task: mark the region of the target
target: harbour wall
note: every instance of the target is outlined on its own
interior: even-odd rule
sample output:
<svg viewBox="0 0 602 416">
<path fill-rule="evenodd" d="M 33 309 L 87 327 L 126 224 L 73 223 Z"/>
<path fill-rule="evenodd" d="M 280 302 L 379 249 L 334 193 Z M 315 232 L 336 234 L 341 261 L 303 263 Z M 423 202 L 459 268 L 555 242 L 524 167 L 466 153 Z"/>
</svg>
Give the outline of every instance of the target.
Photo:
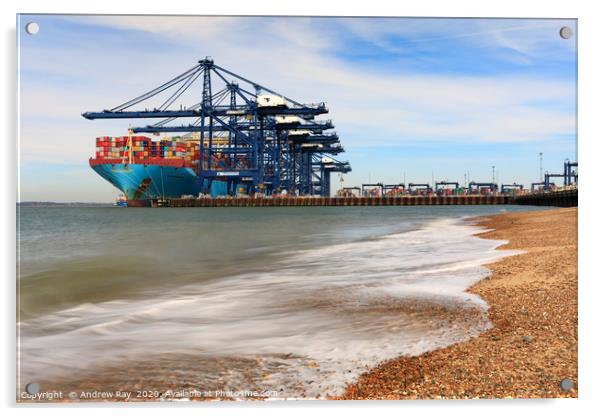
<svg viewBox="0 0 602 416">
<path fill-rule="evenodd" d="M 136 201 L 128 201 L 128 206 L 133 207 L 260 207 L 311 206 L 409 206 L 432 205 L 500 205 L 513 204 L 567 207 L 578 206 L 578 189 L 523 195 L 485 195 L 401 196 L 365 197 L 274 197 L 260 197 L 252 198 L 248 197 L 198 198 L 185 198 L 159 199 Z"/>
<path fill-rule="evenodd" d="M 460 196 L 421 196 L 379 197 L 300 197 L 242 198 L 212 198 L 151 200 L 151 206 L 156 207 L 166 206 L 171 207 L 272 207 L 295 206 L 403 206 L 426 205 L 497 205 L 512 204 L 515 197 L 506 195 L 462 195 Z"/>
</svg>

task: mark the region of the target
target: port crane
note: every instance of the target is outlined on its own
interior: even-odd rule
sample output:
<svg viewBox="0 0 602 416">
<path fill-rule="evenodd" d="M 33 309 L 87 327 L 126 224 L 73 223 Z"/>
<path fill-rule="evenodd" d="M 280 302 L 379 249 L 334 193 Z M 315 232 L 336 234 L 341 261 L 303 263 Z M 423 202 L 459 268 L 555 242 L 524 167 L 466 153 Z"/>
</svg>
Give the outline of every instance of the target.
<svg viewBox="0 0 602 416">
<path fill-rule="evenodd" d="M 496 192 L 498 188 L 497 184 L 493 183 L 483 182 L 475 182 L 473 181 L 468 184 L 469 188 L 469 193 L 477 192 L 484 188 L 488 189 L 492 192 Z"/>
<path fill-rule="evenodd" d="M 153 123 L 131 128 L 132 133 L 198 133 L 200 154 L 197 174 L 204 193 L 210 188 L 213 180 L 227 180 L 229 194 L 234 195 L 241 185 L 250 191 L 268 194 L 285 190 L 290 194 L 330 196 L 331 173 L 347 173 L 351 171 L 350 163 L 334 158 L 344 150 L 331 120 L 315 120 L 318 116 L 329 113 L 325 103 L 304 104 L 215 64 L 211 57 L 206 57 L 185 72 L 149 91 L 110 109 L 86 112 L 81 115 L 88 120 L 109 119 L 161 119 Z M 190 93 L 190 87 L 201 83 L 200 101 L 187 106 L 176 104 Z M 151 108 L 133 109 L 138 106 L 153 100 L 158 103 Z M 216 164 L 216 156 L 223 157 L 225 167 Z"/>
<path fill-rule="evenodd" d="M 358 197 L 362 195 L 360 187 L 343 187 L 340 193 L 342 194 L 339 196 L 352 197 Z"/>
<path fill-rule="evenodd" d="M 375 183 L 373 184 L 362 184 L 361 189 L 362 196 L 380 196 L 380 197 L 384 196 L 384 187 L 383 183 Z M 370 195 L 374 192 L 372 191 L 377 191 L 379 195 Z M 368 189 L 367 191 L 365 190 Z"/>
<path fill-rule="evenodd" d="M 535 192 L 536 187 L 541 187 L 542 189 L 545 185 L 545 182 L 533 182 L 535 183 L 531 183 L 531 193 Z"/>
<path fill-rule="evenodd" d="M 578 175 L 575 170 L 571 169 L 579 165 L 575 162 L 571 162 L 567 160 L 564 163 L 564 169 L 562 174 L 553 174 L 546 172 L 544 176 L 544 190 L 546 191 L 550 190 L 552 185 L 554 185 L 550 180 L 550 178 L 563 178 L 563 186 L 569 186 L 578 183 Z"/>
<path fill-rule="evenodd" d="M 571 162 L 567 159 L 565 159 L 563 173 L 561 174 L 550 173 L 546 171 L 544 175 L 544 179 L 543 182 L 537 182 L 531 184 L 531 192 L 534 192 L 536 187 L 540 187 L 544 191 L 550 191 L 555 184 L 555 183 L 551 181 L 551 178 L 563 178 L 563 185 L 566 186 L 577 185 L 578 181 L 578 174 L 575 168 L 579 167 L 577 162 Z"/>
<path fill-rule="evenodd" d="M 571 168 L 575 168 L 579 167 L 577 162 L 571 162 L 567 159 L 564 163 L 564 186 L 569 186 L 573 184 L 574 182 L 575 186 L 578 182 L 578 174 L 576 170 L 575 170 Z"/>
<path fill-rule="evenodd" d="M 501 187 L 501 192 L 504 194 L 510 193 L 517 190 L 523 191 L 523 185 L 521 184 L 514 183 L 512 184 L 502 184 Z"/>
<path fill-rule="evenodd" d="M 404 194 L 405 192 L 405 185 L 403 184 L 387 184 L 383 186 L 383 194 L 389 196 L 399 196 Z"/>
<path fill-rule="evenodd" d="M 440 181 L 435 183 L 435 193 L 440 194 L 440 192 L 448 186 L 453 186 L 456 191 L 459 187 L 459 183 L 457 182 Z"/>
<path fill-rule="evenodd" d="M 552 187 L 556 187 L 555 183 L 550 180 L 552 178 L 565 178 L 565 174 L 551 174 L 547 172 L 546 172 L 544 176 L 544 183 L 543 187 L 544 191 L 548 191 L 552 189 Z"/>
<path fill-rule="evenodd" d="M 411 193 L 418 191 L 423 190 L 427 193 L 431 193 L 432 191 L 430 184 L 426 183 L 421 184 L 413 183 L 409 183 L 408 186 L 408 191 Z"/>
</svg>

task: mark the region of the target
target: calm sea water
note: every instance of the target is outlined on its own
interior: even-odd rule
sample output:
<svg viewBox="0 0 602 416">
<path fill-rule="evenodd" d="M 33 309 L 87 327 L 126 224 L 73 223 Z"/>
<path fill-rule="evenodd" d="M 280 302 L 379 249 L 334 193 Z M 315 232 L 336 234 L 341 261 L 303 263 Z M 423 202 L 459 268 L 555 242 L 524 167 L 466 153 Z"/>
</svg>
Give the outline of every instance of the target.
<svg viewBox="0 0 602 416">
<path fill-rule="evenodd" d="M 472 235 L 478 230 L 462 218 L 533 208 L 514 206 L 424 207 L 341 207 L 186 209 L 146 209 L 39 207 L 21 207 L 18 211 L 20 372 L 22 381 L 69 378 L 116 366 L 136 368 L 143 356 L 145 363 L 156 363 L 157 383 L 174 368 L 165 357 L 186 357 L 197 365 L 177 374 L 199 388 L 277 389 L 283 398 L 336 394 L 358 374 L 382 360 L 405 354 L 417 354 L 469 338 L 489 327 L 484 301 L 463 291 L 488 273 L 482 265 L 514 252 L 494 250 L 504 242 L 480 239 Z"/>
</svg>

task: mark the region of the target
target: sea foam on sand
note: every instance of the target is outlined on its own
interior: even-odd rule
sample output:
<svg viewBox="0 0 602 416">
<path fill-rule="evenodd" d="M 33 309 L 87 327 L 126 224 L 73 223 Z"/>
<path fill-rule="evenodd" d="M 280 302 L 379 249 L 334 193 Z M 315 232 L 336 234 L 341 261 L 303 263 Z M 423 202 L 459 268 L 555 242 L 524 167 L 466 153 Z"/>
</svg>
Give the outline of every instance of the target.
<svg viewBox="0 0 602 416">
<path fill-rule="evenodd" d="M 482 265 L 517 252 L 494 250 L 503 242 L 478 238 L 474 235 L 479 229 L 459 219 L 438 219 L 412 231 L 297 252 L 271 265 L 269 270 L 239 274 L 182 287 L 151 299 L 137 300 L 115 300 L 94 304 L 86 304 L 22 322 L 20 347 L 21 379 L 76 380 L 90 374 L 125 388 L 133 381 L 115 374 L 114 368 L 129 368 L 128 377 L 138 369 L 145 374 L 144 383 L 157 388 L 164 387 L 166 375 L 176 375 L 175 388 L 180 380 L 208 391 L 217 389 L 271 391 L 281 398 L 322 397 L 341 393 L 345 385 L 379 362 L 401 355 L 415 355 L 467 339 L 487 329 L 490 325 L 486 315 L 487 306 L 480 298 L 464 291 L 489 273 Z"/>
</svg>

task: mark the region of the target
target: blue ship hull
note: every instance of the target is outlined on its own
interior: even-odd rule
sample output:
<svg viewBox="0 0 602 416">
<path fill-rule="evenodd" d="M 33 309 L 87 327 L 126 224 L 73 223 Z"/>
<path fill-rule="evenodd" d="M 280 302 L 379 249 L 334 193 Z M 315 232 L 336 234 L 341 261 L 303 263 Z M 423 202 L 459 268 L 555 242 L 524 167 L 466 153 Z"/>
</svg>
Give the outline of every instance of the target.
<svg viewBox="0 0 602 416">
<path fill-rule="evenodd" d="M 178 198 L 184 195 L 191 195 L 196 196 L 204 190 L 193 169 L 186 167 L 178 167 L 148 164 L 122 164 L 98 163 L 91 166 L 98 174 L 117 188 L 125 195 L 127 200 L 138 200 L 162 198 Z M 210 192 L 212 197 L 227 194 L 227 183 L 220 181 L 212 181 Z"/>
</svg>

